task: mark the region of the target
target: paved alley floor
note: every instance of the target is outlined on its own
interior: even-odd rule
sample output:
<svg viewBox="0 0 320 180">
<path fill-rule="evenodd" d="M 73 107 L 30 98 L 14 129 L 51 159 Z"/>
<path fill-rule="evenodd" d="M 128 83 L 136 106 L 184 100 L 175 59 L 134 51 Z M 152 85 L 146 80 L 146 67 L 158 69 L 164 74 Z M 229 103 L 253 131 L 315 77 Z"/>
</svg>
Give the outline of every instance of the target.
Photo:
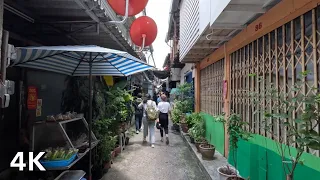
<svg viewBox="0 0 320 180">
<path fill-rule="evenodd" d="M 168 145 L 160 141 L 160 132 L 156 129 L 156 136 L 155 148 L 151 148 L 149 144 L 143 144 L 142 141 L 143 137 L 142 132 L 130 138 L 129 144 L 119 157 L 117 157 L 112 167 L 102 179 L 103 180 L 206 180 L 206 178 L 201 171 L 200 167 L 197 165 L 197 161 L 191 153 L 187 146 L 180 135 L 172 133 L 170 124 L 169 129 L 170 144 Z"/>
</svg>

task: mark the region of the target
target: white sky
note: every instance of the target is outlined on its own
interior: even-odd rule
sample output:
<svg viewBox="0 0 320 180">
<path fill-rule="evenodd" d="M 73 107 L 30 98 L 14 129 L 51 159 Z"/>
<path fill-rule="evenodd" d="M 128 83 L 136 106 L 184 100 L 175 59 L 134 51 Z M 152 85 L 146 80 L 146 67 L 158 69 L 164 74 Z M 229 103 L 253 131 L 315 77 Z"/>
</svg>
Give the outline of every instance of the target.
<svg viewBox="0 0 320 180">
<path fill-rule="evenodd" d="M 152 43 L 154 50 L 154 58 L 156 65 L 157 68 L 162 69 L 162 66 L 164 62 L 165 58 L 170 51 L 170 47 L 165 43 L 165 39 L 168 29 L 169 13 L 171 5 L 171 0 L 149 0 L 147 7 L 146 6 L 147 16 L 148 16 L 155 20 L 156 23 L 158 28 L 158 32 L 157 37 L 153 44 Z M 150 56 L 149 62 L 153 65 L 152 59 Z M 146 57 L 148 58 L 148 54 Z"/>
</svg>

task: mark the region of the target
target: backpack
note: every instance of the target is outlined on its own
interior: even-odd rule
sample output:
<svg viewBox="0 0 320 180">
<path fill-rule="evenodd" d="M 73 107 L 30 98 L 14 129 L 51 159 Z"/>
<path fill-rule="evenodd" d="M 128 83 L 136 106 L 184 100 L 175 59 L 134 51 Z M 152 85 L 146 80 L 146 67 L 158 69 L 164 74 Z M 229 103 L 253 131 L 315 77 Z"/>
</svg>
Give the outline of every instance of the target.
<svg viewBox="0 0 320 180">
<path fill-rule="evenodd" d="M 138 106 L 142 101 L 142 99 L 141 98 L 137 98 L 135 102 L 133 103 L 135 108 L 135 115 L 142 115 L 143 113 L 143 109 L 142 108 L 138 108 Z"/>
<path fill-rule="evenodd" d="M 151 105 L 147 104 L 146 113 L 147 119 L 150 121 L 154 121 L 158 118 L 157 115 L 158 114 L 156 109 Z"/>
</svg>

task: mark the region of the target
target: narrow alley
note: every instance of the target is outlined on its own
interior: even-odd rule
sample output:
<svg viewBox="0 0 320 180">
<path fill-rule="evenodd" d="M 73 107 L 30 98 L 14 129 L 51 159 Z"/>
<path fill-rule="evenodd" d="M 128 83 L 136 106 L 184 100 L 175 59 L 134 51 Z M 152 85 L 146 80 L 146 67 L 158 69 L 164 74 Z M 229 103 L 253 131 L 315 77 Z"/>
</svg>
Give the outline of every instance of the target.
<svg viewBox="0 0 320 180">
<path fill-rule="evenodd" d="M 117 157 L 114 163 L 102 180 L 172 180 L 197 180 L 195 179 L 206 180 L 206 176 L 204 176 L 199 167 L 196 160 L 178 132 L 174 133 L 169 128 L 170 144 L 168 145 L 160 141 L 160 135 L 159 130 L 156 130 L 155 138 L 156 138 L 155 148 L 151 148 L 148 144 L 142 144 L 142 132 L 137 135 L 135 134 L 130 140 L 129 144 L 119 157 Z"/>
</svg>

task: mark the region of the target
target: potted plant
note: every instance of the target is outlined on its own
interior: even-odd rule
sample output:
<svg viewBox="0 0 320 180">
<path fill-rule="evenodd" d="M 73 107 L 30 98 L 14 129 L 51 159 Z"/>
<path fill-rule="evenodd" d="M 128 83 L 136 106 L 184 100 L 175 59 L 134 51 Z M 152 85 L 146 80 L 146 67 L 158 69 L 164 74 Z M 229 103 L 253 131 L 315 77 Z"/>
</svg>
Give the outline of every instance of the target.
<svg viewBox="0 0 320 180">
<path fill-rule="evenodd" d="M 246 180 L 244 178 L 240 177 L 228 177 L 227 180 Z M 247 180 L 249 180 L 248 178 Z"/>
<path fill-rule="evenodd" d="M 171 119 L 173 123 L 173 128 L 174 130 L 179 131 L 180 129 L 179 130 L 179 125 L 178 125 L 181 117 L 182 115 L 182 113 L 178 108 L 174 108 L 171 114 L 172 115 Z"/>
<path fill-rule="evenodd" d="M 262 96 L 262 93 L 267 100 L 278 103 L 280 105 L 275 106 L 271 109 L 263 109 L 259 112 L 264 114 L 263 129 L 277 140 L 275 142 L 282 160 L 282 167 L 287 180 L 294 180 L 294 173 L 298 164 L 304 165 L 304 161 L 301 159 L 305 149 L 320 150 L 320 135 L 317 130 L 320 123 L 319 105 L 320 101 L 320 96 L 318 87 L 310 87 L 315 93 L 304 94 L 302 91 L 308 82 L 306 80 L 310 72 L 306 71 L 307 72 L 301 72 L 297 79 L 299 79 L 292 87 L 288 89 L 288 93 L 283 93 L 278 91 L 278 87 L 271 83 L 267 89 L 259 94 L 255 92 L 251 92 L 252 100 L 254 103 L 258 103 Z M 278 122 L 279 126 L 286 129 L 285 135 L 280 135 L 273 131 L 274 122 Z M 295 144 L 296 151 L 291 151 L 290 149 L 292 144 Z M 296 109 L 300 106 L 304 107 L 302 111 L 298 113 Z M 260 81 L 266 81 L 260 77 L 255 77 Z M 293 98 L 288 98 L 288 94 L 294 94 Z M 248 76 L 254 77 L 257 75 L 251 74 Z M 286 156 L 287 153 L 290 156 Z"/>
<path fill-rule="evenodd" d="M 115 157 L 117 157 L 120 153 L 121 155 L 121 146 L 118 144 L 116 144 L 114 149 L 115 153 Z"/>
<path fill-rule="evenodd" d="M 186 117 L 186 119 L 188 126 L 189 130 L 188 128 L 188 135 L 189 133 L 191 143 L 195 143 L 194 141 L 194 137 L 197 136 L 197 132 L 199 128 L 200 127 L 196 127 L 195 125 L 201 123 L 203 120 L 203 118 L 200 113 L 192 113 L 192 114 Z"/>
<path fill-rule="evenodd" d="M 194 124 L 193 127 L 188 130 L 188 133 L 189 131 L 191 137 L 194 139 L 195 145 L 197 149 L 198 152 L 200 152 L 200 145 L 203 144 L 207 144 L 207 143 L 204 137 L 205 133 L 205 125 L 203 120 L 202 118 Z"/>
<path fill-rule="evenodd" d="M 110 135 L 111 136 L 107 135 L 104 137 L 99 139 L 99 144 L 98 144 L 96 152 L 95 151 L 94 162 L 93 173 L 96 179 L 98 179 L 102 177 L 104 173 L 106 173 L 111 166 L 111 162 L 112 158 L 111 154 L 112 148 L 114 145 L 116 141 L 116 138 Z"/>
<path fill-rule="evenodd" d="M 195 142 L 194 138 L 196 134 L 195 133 L 194 127 L 193 127 L 189 129 L 188 132 L 190 139 L 190 141 L 193 145 Z"/>
<path fill-rule="evenodd" d="M 236 156 L 238 147 L 238 142 L 240 139 L 244 140 L 248 140 L 251 135 L 250 134 L 250 133 L 244 130 L 244 126 L 248 124 L 247 123 L 241 119 L 240 115 L 236 114 L 231 114 L 229 118 L 228 119 L 228 127 L 229 141 L 230 149 L 233 153 L 232 157 L 235 168 L 231 168 L 228 166 L 224 166 L 220 167 L 217 169 L 221 180 L 225 180 L 230 177 L 237 177 L 241 178 L 237 170 L 237 160 Z"/>
<path fill-rule="evenodd" d="M 200 152 L 202 156 L 202 159 L 205 160 L 213 160 L 214 158 L 215 151 L 215 147 L 213 145 L 209 144 L 200 144 L 199 147 Z"/>
<path fill-rule="evenodd" d="M 192 128 L 194 125 L 195 124 L 198 122 L 203 120 L 202 117 L 203 116 L 199 113 L 193 113 L 186 116 L 186 121 L 188 128 Z"/>
<path fill-rule="evenodd" d="M 188 133 L 188 125 L 186 121 L 186 116 L 184 115 L 182 115 L 180 121 L 180 126 L 181 128 L 184 133 Z"/>
</svg>

